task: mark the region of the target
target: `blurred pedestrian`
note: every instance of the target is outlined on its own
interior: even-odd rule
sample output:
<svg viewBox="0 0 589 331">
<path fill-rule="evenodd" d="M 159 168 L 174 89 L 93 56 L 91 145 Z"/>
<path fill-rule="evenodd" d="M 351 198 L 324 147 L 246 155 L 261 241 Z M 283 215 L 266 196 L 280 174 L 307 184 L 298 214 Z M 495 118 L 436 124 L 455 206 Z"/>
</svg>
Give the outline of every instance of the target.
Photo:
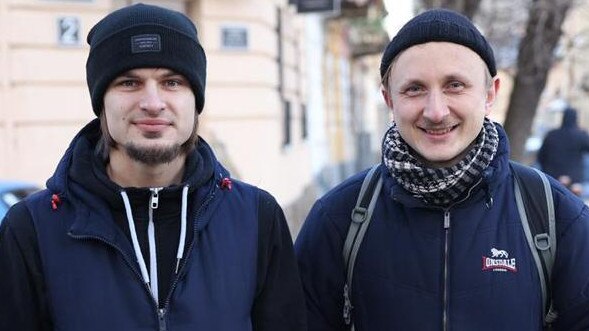
<svg viewBox="0 0 589 331">
<path fill-rule="evenodd" d="M 582 192 L 582 184 L 585 178 L 584 156 L 589 152 L 589 134 L 578 126 L 578 117 L 577 110 L 571 107 L 564 109 L 561 127 L 550 131 L 545 137 L 537 156 L 537 160 L 543 171 L 555 178 L 579 196 Z"/>
<path fill-rule="evenodd" d="M 268 330 L 305 330 L 304 300 L 290 235 L 282 210 L 270 194 L 257 188 L 233 179 L 216 158 L 212 149 L 197 133 L 198 118 L 203 109 L 206 75 L 206 58 L 193 23 L 184 14 L 156 6 L 137 4 L 110 13 L 92 28 L 88 36 L 90 51 L 86 67 L 92 107 L 98 118 L 86 125 L 73 140 L 43 191 L 11 207 L 0 229 L 0 330 L 118 330 L 122 331 L 147 330 Z"/>
<path fill-rule="evenodd" d="M 361 191 L 370 190 L 362 185 L 368 171 L 350 178 L 317 201 L 306 220 L 295 244 L 307 303 L 309 329 L 316 331 L 350 330 L 352 325 L 359 331 L 388 330 L 518 330 L 535 331 L 543 329 L 546 306 L 543 301 L 543 282 L 533 255 L 534 243 L 528 242 L 516 203 L 513 172 L 509 162 L 509 143 L 503 127 L 487 118 L 497 97 L 500 84 L 491 47 L 469 19 L 453 11 L 434 9 L 420 14 L 403 26 L 384 51 L 380 67 L 383 97 L 394 118 L 393 124 L 385 134 L 382 146 L 382 162 L 376 170 L 381 175 L 382 187 L 376 199 L 369 227 L 362 227 L 361 216 L 368 217 L 371 207 L 358 210 L 355 206 Z M 556 215 L 556 242 L 549 249 L 557 249 L 550 286 L 555 309 L 559 315 L 554 324 L 556 330 L 589 330 L 589 265 L 583 261 L 589 261 L 589 210 L 581 200 L 550 178 Z M 349 251 L 348 232 L 352 224 L 366 231 L 360 247 Z M 352 283 L 347 283 L 345 260 L 353 254 L 355 258 Z"/>
</svg>

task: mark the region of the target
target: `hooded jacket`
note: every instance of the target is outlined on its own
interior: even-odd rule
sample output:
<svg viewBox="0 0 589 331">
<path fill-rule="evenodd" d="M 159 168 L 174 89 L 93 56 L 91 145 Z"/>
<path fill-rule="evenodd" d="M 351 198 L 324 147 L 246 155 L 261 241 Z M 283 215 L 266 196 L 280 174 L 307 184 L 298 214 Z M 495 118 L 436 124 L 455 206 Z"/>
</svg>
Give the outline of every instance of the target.
<svg viewBox="0 0 589 331">
<path fill-rule="evenodd" d="M 257 188 L 229 178 L 229 174 L 218 162 L 209 146 L 200 138 L 196 149 L 188 156 L 182 185 L 155 189 L 143 188 L 122 188 L 108 179 L 104 165 L 94 153 L 99 136 L 99 122 L 95 119 L 76 136 L 47 184 L 47 189 L 28 198 L 10 209 L 0 229 L 0 294 L 4 301 L 0 308 L 0 329 L 9 330 L 305 330 L 304 301 L 289 231 L 281 209 L 271 195 Z M 155 228 L 154 235 L 147 235 L 150 218 Z M 157 274 L 148 271 L 152 263 L 157 265 Z M 150 259 L 150 249 L 155 248 L 157 253 L 154 259 Z"/>
<path fill-rule="evenodd" d="M 478 182 L 457 202 L 445 209 L 429 206 L 402 188 L 382 164 L 383 184 L 372 218 L 356 258 L 351 295 L 352 317 L 357 331 L 396 330 L 412 331 L 459 330 L 495 331 L 500 330 L 542 330 L 543 311 L 539 277 L 520 221 L 513 190 L 513 176 L 508 165 L 508 143 L 503 129 L 498 126 L 500 140 L 498 152 Z M 341 184 L 316 202 L 297 238 L 295 246 L 307 302 L 309 331 L 348 331 L 343 319 L 345 270 L 342 252 L 354 207 L 366 172 L 362 172 Z M 552 282 L 554 305 L 559 314 L 555 330 L 589 330 L 589 265 L 578 261 L 589 261 L 589 215 L 587 206 L 552 179 L 556 213 L 558 244 Z"/>
<path fill-rule="evenodd" d="M 573 183 L 581 183 L 585 180 L 583 158 L 585 153 L 589 153 L 589 135 L 577 125 L 577 111 L 571 108 L 567 108 L 564 112 L 561 127 L 550 131 L 546 136 L 538 153 L 538 161 L 543 171 L 555 178 L 565 175 L 569 176 Z"/>
</svg>

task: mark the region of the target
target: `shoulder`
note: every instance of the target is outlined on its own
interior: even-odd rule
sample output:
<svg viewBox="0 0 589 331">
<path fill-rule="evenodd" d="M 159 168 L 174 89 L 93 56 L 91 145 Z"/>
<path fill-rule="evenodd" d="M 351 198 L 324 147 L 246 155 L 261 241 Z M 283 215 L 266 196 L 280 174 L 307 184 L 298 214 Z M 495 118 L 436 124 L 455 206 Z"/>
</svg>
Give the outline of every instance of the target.
<svg viewBox="0 0 589 331">
<path fill-rule="evenodd" d="M 218 183 L 217 181 L 218 186 L 222 189 L 228 189 L 229 192 L 237 192 L 242 195 L 246 195 L 258 197 L 265 191 L 256 186 L 240 180 L 234 178 L 228 177 L 224 177 L 222 178 L 218 178 Z"/>
<path fill-rule="evenodd" d="M 367 169 L 351 177 L 335 187 L 328 192 L 322 197 L 316 201 L 308 215 L 299 234 L 300 238 L 312 237 L 323 233 L 343 237 L 348 228 L 351 221 L 351 213 L 356 203 L 363 181 L 368 171 Z"/>
<path fill-rule="evenodd" d="M 30 210 L 28 208 L 25 201 L 20 201 L 9 209 L 9 210 L 5 216 L 0 227 L 0 241 L 5 243 L 12 242 L 24 248 L 31 247 L 33 242 L 36 242 L 36 232 Z"/>
<path fill-rule="evenodd" d="M 236 192 L 243 198 L 248 197 L 248 200 L 254 198 L 257 202 L 258 212 L 270 210 L 280 209 L 280 207 L 274 196 L 267 191 L 256 186 L 236 179 L 231 178 L 230 181 L 231 189 L 229 190 Z"/>
<path fill-rule="evenodd" d="M 265 190 L 258 188 L 256 188 L 258 197 L 258 204 L 261 210 L 262 209 L 270 209 L 274 210 L 277 209 L 281 209 L 281 208 L 275 198 L 270 193 Z"/>
<path fill-rule="evenodd" d="M 355 204 L 363 182 L 369 170 L 367 169 L 358 173 L 347 179 L 329 191 L 322 197 L 318 201 L 326 210 L 332 212 L 342 206 L 349 206 L 351 210 Z"/>
<path fill-rule="evenodd" d="M 568 189 L 562 185 L 559 181 L 548 175 L 546 175 L 551 188 L 555 212 L 556 216 L 557 228 L 563 229 L 567 228 L 570 224 L 582 219 L 586 222 L 589 222 L 589 210 L 586 204 L 579 197 L 575 195 Z"/>
</svg>

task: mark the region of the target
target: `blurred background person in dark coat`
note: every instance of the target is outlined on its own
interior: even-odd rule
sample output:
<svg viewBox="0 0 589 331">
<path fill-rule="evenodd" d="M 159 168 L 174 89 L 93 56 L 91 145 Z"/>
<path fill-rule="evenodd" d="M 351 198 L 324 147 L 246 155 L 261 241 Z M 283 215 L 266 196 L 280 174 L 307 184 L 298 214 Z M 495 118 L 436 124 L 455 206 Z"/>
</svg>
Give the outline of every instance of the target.
<svg viewBox="0 0 589 331">
<path fill-rule="evenodd" d="M 564 111 L 561 127 L 548 132 L 538 153 L 538 162 L 544 172 L 557 179 L 572 190 L 576 195 L 582 195 L 582 186 L 581 184 L 584 180 L 584 167 L 583 160 L 584 154 L 589 152 L 589 134 L 579 127 L 577 121 L 577 110 L 571 107 L 567 107 Z"/>
</svg>

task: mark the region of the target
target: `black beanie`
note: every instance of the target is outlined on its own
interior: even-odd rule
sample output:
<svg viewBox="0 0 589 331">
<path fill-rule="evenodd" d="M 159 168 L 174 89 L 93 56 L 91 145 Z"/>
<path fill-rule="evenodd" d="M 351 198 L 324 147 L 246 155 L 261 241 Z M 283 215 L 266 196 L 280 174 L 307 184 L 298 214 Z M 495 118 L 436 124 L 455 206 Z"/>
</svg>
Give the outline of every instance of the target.
<svg viewBox="0 0 589 331">
<path fill-rule="evenodd" d="M 142 4 L 136 4 L 112 12 L 97 23 L 90 31 L 87 38 L 90 50 L 86 65 L 86 76 L 92 102 L 94 113 L 98 116 L 102 110 L 104 95 L 109 84 L 119 75 L 130 70 L 140 68 L 167 68 L 183 75 L 189 82 L 195 96 L 197 110 L 199 114 L 204 106 L 204 96 L 206 77 L 206 56 L 198 40 L 196 27 L 188 17 L 179 12 L 155 6 Z"/>
<path fill-rule="evenodd" d="M 456 12 L 444 9 L 433 9 L 424 12 L 418 15 L 405 24 L 387 46 L 385 50 L 381 61 L 380 70 L 381 78 L 384 78 L 388 68 L 395 57 L 403 51 L 415 45 L 431 42 L 449 42 L 459 44 L 469 48 L 478 54 L 486 64 L 492 77 L 497 74 L 493 50 L 484 37 L 468 18 Z"/>
</svg>

